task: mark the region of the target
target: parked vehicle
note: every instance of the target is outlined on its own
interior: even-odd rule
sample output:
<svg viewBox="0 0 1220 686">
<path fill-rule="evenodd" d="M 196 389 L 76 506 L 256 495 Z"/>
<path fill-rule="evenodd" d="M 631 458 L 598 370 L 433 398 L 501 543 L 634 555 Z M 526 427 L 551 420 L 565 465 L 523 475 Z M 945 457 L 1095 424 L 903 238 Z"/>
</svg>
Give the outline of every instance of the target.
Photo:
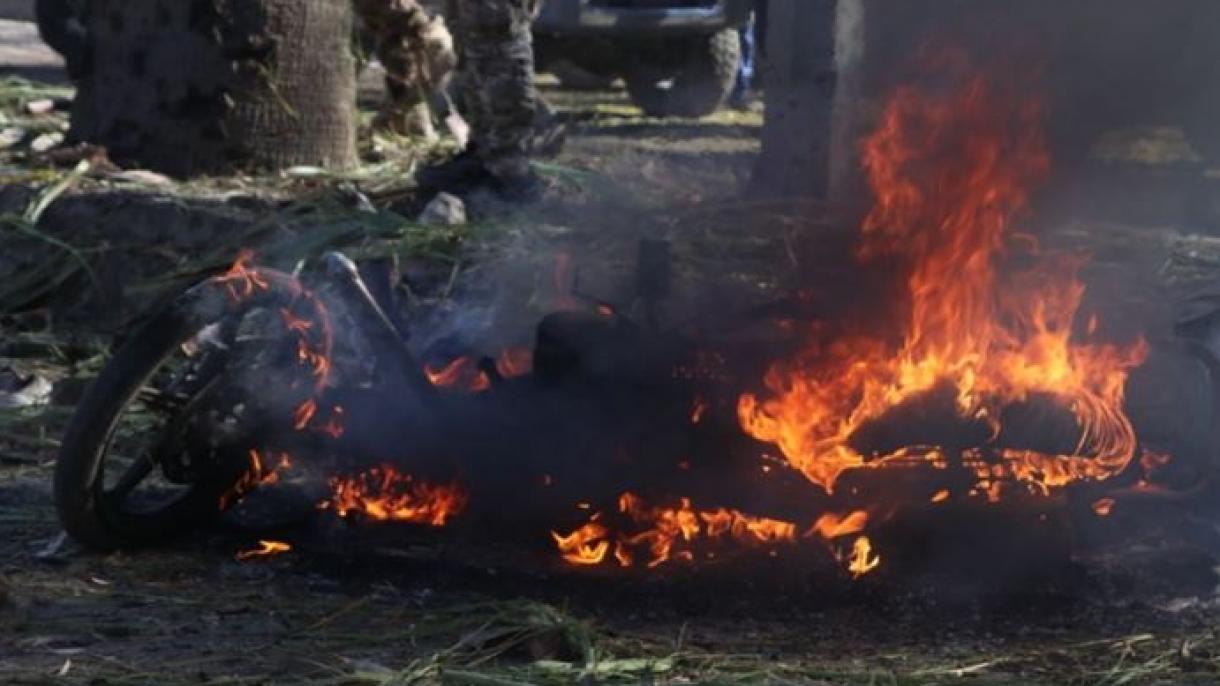
<svg viewBox="0 0 1220 686">
<path fill-rule="evenodd" d="M 619 76 L 624 79 L 633 102 L 651 116 L 697 117 L 707 115 L 719 108 L 733 91 L 741 58 L 737 29 L 749 21 L 753 0 L 548 0 L 535 24 L 536 49 L 539 66 L 543 72 L 562 64 L 575 65 L 586 76 L 599 77 L 608 82 Z M 571 70 L 555 69 L 562 82 Z"/>
</svg>

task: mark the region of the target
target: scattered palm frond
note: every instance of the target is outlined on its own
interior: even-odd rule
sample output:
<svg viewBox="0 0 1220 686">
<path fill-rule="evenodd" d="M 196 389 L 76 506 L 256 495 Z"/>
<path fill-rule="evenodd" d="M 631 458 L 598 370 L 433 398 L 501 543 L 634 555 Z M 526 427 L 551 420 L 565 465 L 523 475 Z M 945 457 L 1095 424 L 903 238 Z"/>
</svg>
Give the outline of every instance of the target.
<svg viewBox="0 0 1220 686">
<path fill-rule="evenodd" d="M 452 641 L 445 647 L 412 661 L 407 667 L 396 671 L 359 672 L 355 675 L 360 681 L 385 686 L 395 686 L 425 682 L 486 684 L 498 685 L 540 683 L 539 678 L 551 683 L 572 683 L 573 676 L 595 674 L 601 653 L 597 637 L 590 625 L 546 604 L 523 600 L 504 602 L 488 602 L 444 608 L 421 617 L 414 623 L 413 641 L 424 642 L 446 639 Z"/>
<path fill-rule="evenodd" d="M 321 191 L 247 215 L 233 230 L 219 234 L 206 251 L 178 249 L 171 245 L 151 246 L 134 240 L 124 244 L 121 236 L 72 235 L 69 227 L 46 227 L 37 222 L 51 203 L 80 180 L 87 170 L 79 168 L 36 196 L 21 216 L 12 213 L 0 216 L 0 235 L 9 234 L 25 251 L 44 257 L 24 260 L 20 269 L 0 279 L 0 314 L 14 314 L 51 302 L 74 302 L 88 297 L 89 292 L 98 289 L 98 265 L 108 259 L 134 268 L 124 268 L 123 292 L 126 312 L 139 313 L 163 296 L 228 266 L 241 249 L 253 247 L 261 264 L 291 269 L 330 250 L 344 250 L 359 260 L 383 257 L 416 258 L 446 262 L 454 260 L 470 230 L 465 227 L 423 227 L 390 210 L 364 210 L 350 206 L 341 193 Z M 208 212 L 207 203 L 190 211 Z M 142 259 L 155 249 L 154 260 Z"/>
<path fill-rule="evenodd" d="M 37 100 L 66 98 L 71 96 L 73 89 L 68 86 L 37 82 L 15 76 L 0 77 L 0 112 L 10 116 L 20 114 L 21 110 L 29 103 Z"/>
</svg>

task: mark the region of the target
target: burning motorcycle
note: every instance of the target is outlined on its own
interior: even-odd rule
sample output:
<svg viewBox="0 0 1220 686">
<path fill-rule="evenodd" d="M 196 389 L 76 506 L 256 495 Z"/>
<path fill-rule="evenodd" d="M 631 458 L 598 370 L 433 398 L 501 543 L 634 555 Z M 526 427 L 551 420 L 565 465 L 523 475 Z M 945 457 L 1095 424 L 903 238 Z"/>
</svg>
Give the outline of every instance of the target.
<svg viewBox="0 0 1220 686">
<path fill-rule="evenodd" d="M 458 358 L 434 368 L 419 362 L 399 324 L 369 290 L 354 264 L 338 253 L 325 256 L 323 272 L 304 278 L 252 265 L 245 255 L 228 271 L 188 289 L 131 335 L 83 397 L 64 438 L 55 477 L 56 504 L 65 529 L 83 544 L 102 549 L 154 543 L 216 516 L 258 485 L 276 482 L 289 470 L 324 471 L 335 497 L 323 505 L 344 513 L 359 499 L 367 516 L 406 521 L 442 523 L 469 500 L 546 510 L 547 493 L 588 493 L 686 482 L 681 456 L 697 452 L 696 441 L 721 441 L 721 435 L 697 437 L 690 414 L 707 387 L 722 381 L 698 370 L 701 355 L 686 341 L 639 326 L 604 305 L 552 314 L 539 323 L 534 350 L 508 350 L 497 359 Z M 398 508 L 376 509 L 369 479 L 382 491 L 401 485 Z M 345 482 L 335 476 L 345 471 L 358 475 Z M 620 458 L 632 444 L 632 459 Z"/>
</svg>

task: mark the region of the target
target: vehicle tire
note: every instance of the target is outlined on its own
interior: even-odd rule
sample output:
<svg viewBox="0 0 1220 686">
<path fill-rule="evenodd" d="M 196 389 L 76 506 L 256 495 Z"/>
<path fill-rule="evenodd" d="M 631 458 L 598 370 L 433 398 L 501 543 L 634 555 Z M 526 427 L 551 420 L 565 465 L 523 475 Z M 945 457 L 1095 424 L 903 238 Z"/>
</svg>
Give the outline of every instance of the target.
<svg viewBox="0 0 1220 686">
<path fill-rule="evenodd" d="M 736 81 L 741 57 L 739 38 L 736 29 L 726 29 L 709 36 L 682 42 L 672 68 L 662 67 L 644 60 L 629 66 L 626 76 L 627 88 L 633 102 L 650 116 L 702 117 L 713 113 L 724 103 L 731 93 Z"/>
<path fill-rule="evenodd" d="M 106 467 L 120 422 L 142 390 L 175 353 L 209 324 L 243 316 L 251 308 L 273 302 L 291 302 L 295 279 L 277 272 L 267 279 L 268 291 L 235 307 L 226 299 L 219 281 L 208 280 L 186 291 L 169 306 L 146 322 L 121 346 L 82 397 L 65 432 L 56 464 L 53 486 L 56 509 L 63 528 L 74 540 L 91 549 L 103 551 L 151 544 L 200 525 L 221 513 L 220 501 L 245 474 L 245 468 L 223 463 L 176 493 L 173 500 L 154 510 L 131 511 L 106 487 Z M 201 380 L 186 391 L 188 408 L 227 364 L 227 353 L 215 352 L 201 363 L 207 366 Z M 155 470 L 150 458 L 148 472 Z M 273 272 L 260 270 L 264 276 Z"/>
</svg>

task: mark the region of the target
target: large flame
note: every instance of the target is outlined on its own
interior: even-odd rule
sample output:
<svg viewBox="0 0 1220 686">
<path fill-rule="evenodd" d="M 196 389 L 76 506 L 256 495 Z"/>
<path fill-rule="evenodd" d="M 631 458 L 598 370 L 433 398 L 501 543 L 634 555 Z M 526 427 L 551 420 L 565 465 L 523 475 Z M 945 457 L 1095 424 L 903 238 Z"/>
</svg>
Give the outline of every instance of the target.
<svg viewBox="0 0 1220 686">
<path fill-rule="evenodd" d="M 773 366 L 765 377 L 766 394 L 746 394 L 739 400 L 739 421 L 750 435 L 778 446 L 790 463 L 829 493 L 844 470 L 882 466 L 894 458 L 963 459 L 978 477 L 974 493 L 993 494 L 996 482 L 1017 481 L 1040 493 L 1079 479 L 1105 480 L 1127 467 L 1137 448 L 1136 434 L 1122 407 L 1127 373 L 1145 359 L 1146 345 L 1141 341 L 1125 347 L 1091 341 L 1098 322 L 1088 322 L 1081 338 L 1077 318 L 1085 288 L 1078 277 L 1079 259 L 1039 257 L 1031 268 L 1016 271 L 1004 260 L 1019 250 L 1036 257 L 1034 240 L 1014 232 L 1014 223 L 1029 206 L 1030 190 L 1048 174 L 1049 160 L 1042 133 L 1040 104 L 977 74 L 937 93 L 912 87 L 900 89 L 889 102 L 879 128 L 862 143 L 863 164 L 876 204 L 863 222 L 859 256 L 865 262 L 887 259 L 906 275 L 907 313 L 894 319 L 904 325 L 898 343 L 871 332 L 830 341 L 814 340 L 801 355 Z M 993 440 L 1000 435 L 1003 408 L 1036 397 L 1047 397 L 1072 414 L 1080 430 L 1077 445 L 1068 455 L 983 445 L 957 455 L 946 455 L 946 446 L 911 446 L 890 455 L 865 456 L 849 442 L 860 428 L 917 396 L 950 387 L 960 417 L 988 426 Z"/>
</svg>

